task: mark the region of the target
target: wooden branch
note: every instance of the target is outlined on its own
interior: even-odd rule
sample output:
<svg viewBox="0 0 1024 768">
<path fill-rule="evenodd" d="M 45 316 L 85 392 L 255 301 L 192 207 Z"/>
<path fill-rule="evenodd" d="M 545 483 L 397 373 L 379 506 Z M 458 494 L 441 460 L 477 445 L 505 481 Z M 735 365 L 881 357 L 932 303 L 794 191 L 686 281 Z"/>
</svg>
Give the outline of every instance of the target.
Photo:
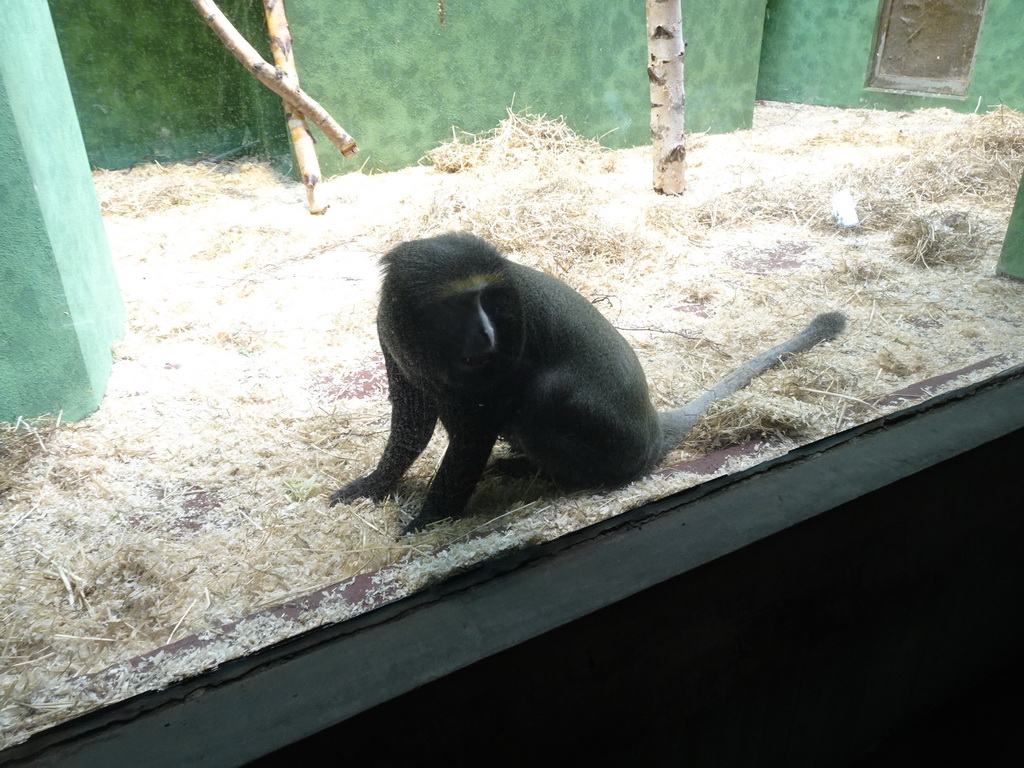
<svg viewBox="0 0 1024 768">
<path fill-rule="evenodd" d="M 321 176 L 313 138 L 309 131 L 304 114 L 292 105 L 284 101 L 285 115 L 301 178 L 306 190 L 308 207 L 311 214 L 320 215 L 326 212 L 329 206 L 323 198 L 322 187 L 318 186 Z M 292 51 L 292 41 L 285 13 L 284 0 L 264 0 L 264 7 L 270 45 L 276 66 L 282 71 L 293 77 L 298 86 L 298 75 Z"/>
<path fill-rule="evenodd" d="M 685 187 L 685 136 L 683 123 L 685 98 L 683 75 L 684 46 L 680 0 L 646 0 L 649 61 L 648 65 L 651 105 L 651 126 L 654 161 L 654 190 L 666 194 L 681 194 Z"/>
<path fill-rule="evenodd" d="M 299 110 L 310 120 L 317 125 L 346 158 L 358 151 L 355 140 L 329 115 L 323 107 L 299 88 L 293 76 L 265 61 L 255 49 L 241 35 L 212 0 L 190 0 L 205 21 L 231 52 L 254 76 L 288 103 Z"/>
</svg>

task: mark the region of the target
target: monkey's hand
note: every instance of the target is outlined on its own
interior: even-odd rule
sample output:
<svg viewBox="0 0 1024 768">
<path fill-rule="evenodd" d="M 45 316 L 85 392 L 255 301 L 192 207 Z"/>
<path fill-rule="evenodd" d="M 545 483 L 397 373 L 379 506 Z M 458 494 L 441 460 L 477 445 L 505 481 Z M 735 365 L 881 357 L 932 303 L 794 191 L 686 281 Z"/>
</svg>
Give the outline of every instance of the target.
<svg viewBox="0 0 1024 768">
<path fill-rule="evenodd" d="M 329 506 L 333 506 L 339 503 L 347 503 L 359 498 L 369 498 L 375 501 L 382 501 L 391 491 L 391 486 L 380 479 L 375 471 L 367 475 L 351 482 L 334 492 L 329 498 Z"/>
<path fill-rule="evenodd" d="M 432 505 L 428 501 L 420 511 L 403 529 L 403 534 L 408 534 L 417 532 L 425 528 L 430 524 L 450 517 L 451 515 L 443 509 Z"/>
</svg>

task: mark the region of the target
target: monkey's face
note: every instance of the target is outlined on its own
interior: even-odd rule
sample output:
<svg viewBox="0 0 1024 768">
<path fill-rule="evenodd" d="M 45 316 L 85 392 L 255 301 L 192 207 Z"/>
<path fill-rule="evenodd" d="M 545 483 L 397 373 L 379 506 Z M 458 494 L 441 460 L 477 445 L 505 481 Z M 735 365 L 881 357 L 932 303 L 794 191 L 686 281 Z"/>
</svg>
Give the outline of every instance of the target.
<svg viewBox="0 0 1024 768">
<path fill-rule="evenodd" d="M 386 340 L 388 347 L 410 378 L 436 391 L 455 391 L 484 396 L 505 384 L 516 367 L 522 349 L 522 318 L 514 290 L 499 283 L 480 283 L 464 287 L 450 288 L 432 299 L 419 303 L 407 318 L 412 333 L 395 334 Z"/>
<path fill-rule="evenodd" d="M 480 287 L 450 294 L 439 301 L 431 314 L 432 329 L 428 337 L 434 340 L 437 355 L 436 362 L 441 365 L 447 385 L 459 388 L 486 388 L 501 381 L 515 365 L 521 345 L 521 333 L 519 312 L 512 292 L 497 285 L 488 284 Z"/>
</svg>

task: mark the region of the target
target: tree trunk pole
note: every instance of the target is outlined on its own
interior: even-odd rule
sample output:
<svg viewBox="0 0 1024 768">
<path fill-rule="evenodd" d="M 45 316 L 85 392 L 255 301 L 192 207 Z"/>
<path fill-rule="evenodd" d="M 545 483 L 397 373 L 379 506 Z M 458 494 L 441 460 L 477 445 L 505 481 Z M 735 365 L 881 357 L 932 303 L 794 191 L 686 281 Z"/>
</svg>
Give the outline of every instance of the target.
<svg viewBox="0 0 1024 768">
<path fill-rule="evenodd" d="M 325 213 L 330 205 L 325 202 L 322 190 L 318 185 L 321 180 L 320 168 L 314 145 L 314 140 L 309 131 L 304 113 L 284 100 L 285 115 L 301 178 L 306 190 L 308 206 L 311 214 L 318 215 Z M 271 50 L 277 67 L 292 77 L 298 86 L 299 80 L 293 54 L 292 40 L 285 13 L 284 0 L 263 0 Z"/>
<path fill-rule="evenodd" d="M 684 191 L 685 159 L 684 109 L 685 97 L 683 76 L 684 42 L 682 31 L 681 0 L 646 0 L 647 30 L 649 59 L 647 72 L 650 84 L 651 108 L 651 128 L 653 147 L 653 187 L 657 193 L 678 195 Z"/>
<path fill-rule="evenodd" d="M 259 53 L 244 38 L 218 8 L 214 0 L 190 0 L 205 21 L 233 55 L 259 80 L 289 104 L 300 110 L 308 119 L 318 126 L 346 158 L 357 152 L 356 142 L 326 111 L 323 107 L 299 88 L 293 76 L 263 60 Z"/>
</svg>

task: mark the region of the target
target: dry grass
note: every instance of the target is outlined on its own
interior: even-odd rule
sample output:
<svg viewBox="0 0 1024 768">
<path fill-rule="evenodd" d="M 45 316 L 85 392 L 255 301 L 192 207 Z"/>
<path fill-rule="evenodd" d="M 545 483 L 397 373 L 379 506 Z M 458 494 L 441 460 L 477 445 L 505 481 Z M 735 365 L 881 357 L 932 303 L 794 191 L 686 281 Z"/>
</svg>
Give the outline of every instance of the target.
<svg viewBox="0 0 1024 768">
<path fill-rule="evenodd" d="M 1024 298 L 1019 285 L 992 275 L 1021 162 L 1024 118 L 1006 109 L 975 117 L 934 110 L 906 115 L 771 104 L 758 110 L 761 129 L 692 141 L 687 195 L 669 199 L 649 193 L 649 154 L 643 149 L 609 152 L 571 133 L 562 121 L 512 112 L 491 134 L 460 137 L 429 154 L 433 165 L 379 176 L 346 175 L 324 185 L 333 202 L 328 216 L 309 217 L 301 187 L 254 163 L 138 168 L 94 175 L 129 316 L 104 404 L 94 416 L 70 427 L 43 420 L 0 427 L 0 743 L 9 743 L 73 714 L 196 672 L 306 629 L 351 615 L 525 543 L 546 540 L 704 479 L 687 473 L 647 478 L 615 493 L 560 496 L 535 479 L 484 478 L 469 517 L 396 542 L 395 530 L 412 515 L 444 450 L 443 435 L 433 442 L 393 501 L 326 508 L 327 493 L 373 466 L 387 437 L 388 408 L 374 326 L 378 254 L 399 240 L 452 229 L 474 230 L 519 260 L 561 276 L 598 305 L 638 350 L 659 407 L 687 402 L 747 357 L 797 330 L 815 312 L 838 307 L 852 318 L 843 338 L 798 356 L 712 409 L 669 462 L 756 437 L 768 440 L 762 458 L 883 413 L 881 398 L 912 383 L 1002 354 L 1006 366 L 1024 358 Z M 367 571 L 376 572 L 371 591 L 360 603 L 334 598 L 292 620 L 256 613 Z M 846 230 L 833 223 L 830 196 L 851 189 L 863 224 Z M 129 659 L 191 634 L 203 638 L 201 647 L 162 655 L 157 663 L 131 665 Z"/>
<path fill-rule="evenodd" d="M 256 190 L 281 184 L 284 178 L 265 164 L 245 159 L 212 164 L 203 162 L 166 165 L 155 163 L 131 167 L 123 170 L 100 170 L 95 173 L 101 211 L 105 214 L 121 216 L 140 217 L 171 208 L 182 206 L 188 207 L 228 196 L 242 198 L 249 196 Z"/>
<path fill-rule="evenodd" d="M 15 484 L 23 467 L 39 454 L 47 451 L 46 444 L 49 438 L 60 426 L 59 420 L 48 417 L 29 420 L 20 419 L 13 424 L 6 422 L 0 422 L 0 500 Z"/>
<path fill-rule="evenodd" d="M 700 238 L 701 230 L 759 220 L 780 221 L 832 231 L 839 229 L 829 203 L 833 194 L 841 189 L 852 189 L 864 228 L 886 230 L 913 217 L 941 214 L 949 200 L 965 197 L 1001 212 L 1011 205 L 1024 165 L 1024 114 L 1002 107 L 989 113 L 958 119 L 955 127 L 919 134 L 875 135 L 845 130 L 814 134 L 802 147 L 881 146 L 891 149 L 883 162 L 867 162 L 840 169 L 828 179 L 809 177 L 779 183 L 761 180 L 736 188 L 681 211 L 674 220 L 669 211 L 657 208 L 651 224 L 665 231 L 682 230 Z"/>
<path fill-rule="evenodd" d="M 923 266 L 969 264 L 985 254 L 985 238 L 978 228 L 977 222 L 967 213 L 955 211 L 938 216 L 909 215 L 894 228 L 892 242 L 908 261 Z"/>
<path fill-rule="evenodd" d="M 603 268 L 651 251 L 651 245 L 636 233 L 625 231 L 602 219 L 594 210 L 595 204 L 606 198 L 606 194 L 582 178 L 567 176 L 553 178 L 531 172 L 527 174 L 516 173 L 515 184 L 504 184 L 482 193 L 477 189 L 470 199 L 459 193 L 443 192 L 436 196 L 424 214 L 391 237 L 392 242 L 457 230 L 472 231 L 523 262 L 571 281 L 582 263 Z"/>
<path fill-rule="evenodd" d="M 578 136 L 561 120 L 511 111 L 495 130 L 482 135 L 462 134 L 426 154 L 435 169 L 447 173 L 477 172 L 473 182 L 437 192 L 426 210 L 391 230 L 387 242 L 392 243 L 458 229 L 475 233 L 521 261 L 572 282 L 582 263 L 594 268 L 608 268 L 651 252 L 651 245 L 642 237 L 604 220 L 595 209 L 611 195 L 592 182 L 592 175 L 612 172 L 615 155 L 596 142 Z"/>
<path fill-rule="evenodd" d="M 426 157 L 436 170 L 446 173 L 456 173 L 485 167 L 489 169 L 511 169 L 527 167 L 544 171 L 599 167 L 610 168 L 615 156 L 595 141 L 583 138 L 574 132 L 561 117 L 553 119 L 524 112 L 515 112 L 509 108 L 505 119 L 492 131 L 482 134 L 459 132 L 453 126 L 453 140 L 427 152 Z"/>
</svg>

